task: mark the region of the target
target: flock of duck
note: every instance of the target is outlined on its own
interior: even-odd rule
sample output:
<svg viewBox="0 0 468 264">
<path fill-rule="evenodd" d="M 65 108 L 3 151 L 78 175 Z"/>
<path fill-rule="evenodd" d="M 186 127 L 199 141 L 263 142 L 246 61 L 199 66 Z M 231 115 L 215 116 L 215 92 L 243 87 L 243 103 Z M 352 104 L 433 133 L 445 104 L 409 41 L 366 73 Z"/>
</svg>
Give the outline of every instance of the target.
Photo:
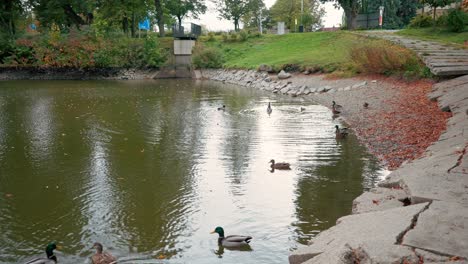
<svg viewBox="0 0 468 264">
<path fill-rule="evenodd" d="M 239 248 L 248 245 L 252 238 L 251 236 L 235 235 L 225 236 L 223 227 L 218 226 L 210 233 L 218 233 L 218 245 L 228 248 Z M 97 242 L 91 247 L 97 251 L 91 258 L 93 264 L 113 264 L 117 263 L 117 259 L 109 253 L 103 251 L 103 245 Z M 46 250 L 45 248 L 47 258 L 37 258 L 25 263 L 28 264 L 48 264 L 57 263 L 57 258 L 54 253 L 54 250 L 61 248 L 54 242 L 47 245 Z M 285 162 L 276 163 L 274 159 L 271 159 L 269 163 L 272 170 L 276 169 L 281 170 L 290 170 L 290 164 Z M 348 133 L 348 128 L 344 127 L 340 128 L 337 124 L 335 127 L 335 135 L 337 139 L 347 138 Z M 343 111 L 343 107 L 332 100 L 332 109 L 333 117 L 337 116 Z M 267 114 L 270 116 L 273 110 L 270 103 L 268 103 L 267 110 Z M 223 106 L 217 109 L 224 111 L 226 108 L 224 104 Z M 364 108 L 368 108 L 369 104 L 364 102 Z M 300 112 L 305 111 L 305 107 L 300 107 Z"/>
<path fill-rule="evenodd" d="M 103 251 L 103 246 L 101 243 L 95 242 L 92 248 L 96 250 L 96 252 L 91 258 L 93 264 L 113 264 L 117 263 L 117 259 L 109 253 Z M 37 258 L 29 261 L 24 264 L 53 264 L 59 262 L 54 252 L 55 249 L 60 249 L 61 247 L 54 242 L 50 242 L 47 246 L 45 250 L 46 254 L 46 258 Z"/>
</svg>

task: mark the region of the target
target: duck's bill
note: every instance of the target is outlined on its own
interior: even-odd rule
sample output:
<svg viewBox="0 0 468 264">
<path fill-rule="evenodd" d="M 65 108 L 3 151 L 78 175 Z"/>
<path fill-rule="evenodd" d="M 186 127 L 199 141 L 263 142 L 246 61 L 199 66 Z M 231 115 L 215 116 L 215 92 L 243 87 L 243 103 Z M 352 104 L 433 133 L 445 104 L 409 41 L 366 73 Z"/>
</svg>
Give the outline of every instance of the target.
<svg viewBox="0 0 468 264">
<path fill-rule="evenodd" d="M 56 245 L 56 249 L 58 250 L 62 250 L 63 248 L 64 247 L 60 245 Z"/>
<path fill-rule="evenodd" d="M 212 234 L 217 233 L 215 231 L 211 231 L 210 234 Z"/>
</svg>

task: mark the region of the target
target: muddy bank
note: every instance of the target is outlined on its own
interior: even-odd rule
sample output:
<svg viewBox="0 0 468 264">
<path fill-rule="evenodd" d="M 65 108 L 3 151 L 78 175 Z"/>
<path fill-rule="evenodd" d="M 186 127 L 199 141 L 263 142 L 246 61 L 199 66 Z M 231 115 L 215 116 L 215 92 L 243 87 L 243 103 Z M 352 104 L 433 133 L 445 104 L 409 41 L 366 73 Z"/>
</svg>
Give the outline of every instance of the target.
<svg viewBox="0 0 468 264">
<path fill-rule="evenodd" d="M 143 69 L 121 68 L 88 68 L 84 69 L 76 68 L 51 68 L 29 67 L 0 67 L 0 80 L 87 80 L 110 79 L 128 80 L 135 79 L 152 79 L 157 77 L 159 71 L 156 69 Z"/>
<path fill-rule="evenodd" d="M 342 114 L 360 138 L 369 146 L 371 151 L 396 169 L 377 187 L 356 198 L 353 204 L 352 215 L 340 218 L 334 227 L 322 232 L 310 242 L 309 246 L 293 251 L 289 258 L 289 263 L 435 263 L 454 262 L 465 263 L 468 258 L 468 174 L 468 159 L 466 154 L 468 133 L 468 76 L 436 84 L 429 82 L 408 84 L 381 78 L 336 80 L 329 82 L 321 76 L 294 76 L 282 81 L 268 74 L 251 71 L 219 71 L 203 71 L 197 76 L 293 96 L 304 96 L 325 105 L 331 106 L 331 101 L 335 100 L 345 106 Z"/>
</svg>

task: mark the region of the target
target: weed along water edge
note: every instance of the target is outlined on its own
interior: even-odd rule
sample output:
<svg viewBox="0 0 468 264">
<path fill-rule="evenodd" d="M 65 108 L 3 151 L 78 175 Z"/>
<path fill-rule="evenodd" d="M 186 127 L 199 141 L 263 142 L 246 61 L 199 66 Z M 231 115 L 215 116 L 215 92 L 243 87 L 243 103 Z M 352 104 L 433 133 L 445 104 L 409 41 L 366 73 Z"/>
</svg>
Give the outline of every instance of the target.
<svg viewBox="0 0 468 264">
<path fill-rule="evenodd" d="M 333 226 L 337 218 L 350 213 L 352 200 L 383 177 L 384 170 L 351 133 L 345 140 L 336 140 L 335 125 L 339 125 L 328 108 L 304 100 L 208 81 L 176 80 L 154 81 L 2 81 L 0 87 L 0 263 L 23 263 L 33 258 L 44 256 L 44 247 L 54 240 L 63 248 L 54 252 L 60 263 L 86 263 L 96 250 L 91 248 L 96 241 L 120 261 L 137 263 L 286 263 L 291 250 L 303 245 L 321 231 Z M 208 233 L 218 226 L 222 226 L 226 236 L 238 234 L 252 237 L 249 250 L 232 250 L 218 245 L 218 237 Z M 271 159 L 290 164 L 290 170 L 271 170 Z M 270 101 L 272 110 L 269 115 L 266 110 Z M 216 109 L 224 105 L 223 112 Z"/>
</svg>

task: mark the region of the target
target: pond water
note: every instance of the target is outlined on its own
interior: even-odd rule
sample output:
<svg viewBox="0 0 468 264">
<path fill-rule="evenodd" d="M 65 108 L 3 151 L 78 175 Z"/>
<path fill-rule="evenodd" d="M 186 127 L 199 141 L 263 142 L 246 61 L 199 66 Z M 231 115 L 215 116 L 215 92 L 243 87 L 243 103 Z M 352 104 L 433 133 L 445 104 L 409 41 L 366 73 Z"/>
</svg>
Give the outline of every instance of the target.
<svg viewBox="0 0 468 264">
<path fill-rule="evenodd" d="M 88 263 L 93 252 L 90 248 L 96 240 L 125 263 L 286 263 L 288 254 L 323 230 L 333 226 L 337 218 L 350 213 L 352 200 L 381 179 L 385 171 L 379 164 L 352 135 L 345 140 L 336 141 L 331 110 L 304 99 L 282 96 L 214 82 L 200 82 L 189 80 L 163 80 L 155 81 L 0 81 L 0 263 L 22 263 L 37 256 L 45 255 L 43 250 L 50 241 L 57 241 L 64 248 L 56 253 L 60 263 Z M 217 226 L 222 226 L 227 234 L 243 234 L 253 236 L 250 251 L 234 251 L 218 247 L 216 234 L 208 234 Z M 271 172 L 268 162 L 272 159 L 290 162 L 292 170 Z M 270 116 L 265 112 L 269 101 L 274 110 Z M 218 110 L 224 104 L 226 110 Z"/>
</svg>

